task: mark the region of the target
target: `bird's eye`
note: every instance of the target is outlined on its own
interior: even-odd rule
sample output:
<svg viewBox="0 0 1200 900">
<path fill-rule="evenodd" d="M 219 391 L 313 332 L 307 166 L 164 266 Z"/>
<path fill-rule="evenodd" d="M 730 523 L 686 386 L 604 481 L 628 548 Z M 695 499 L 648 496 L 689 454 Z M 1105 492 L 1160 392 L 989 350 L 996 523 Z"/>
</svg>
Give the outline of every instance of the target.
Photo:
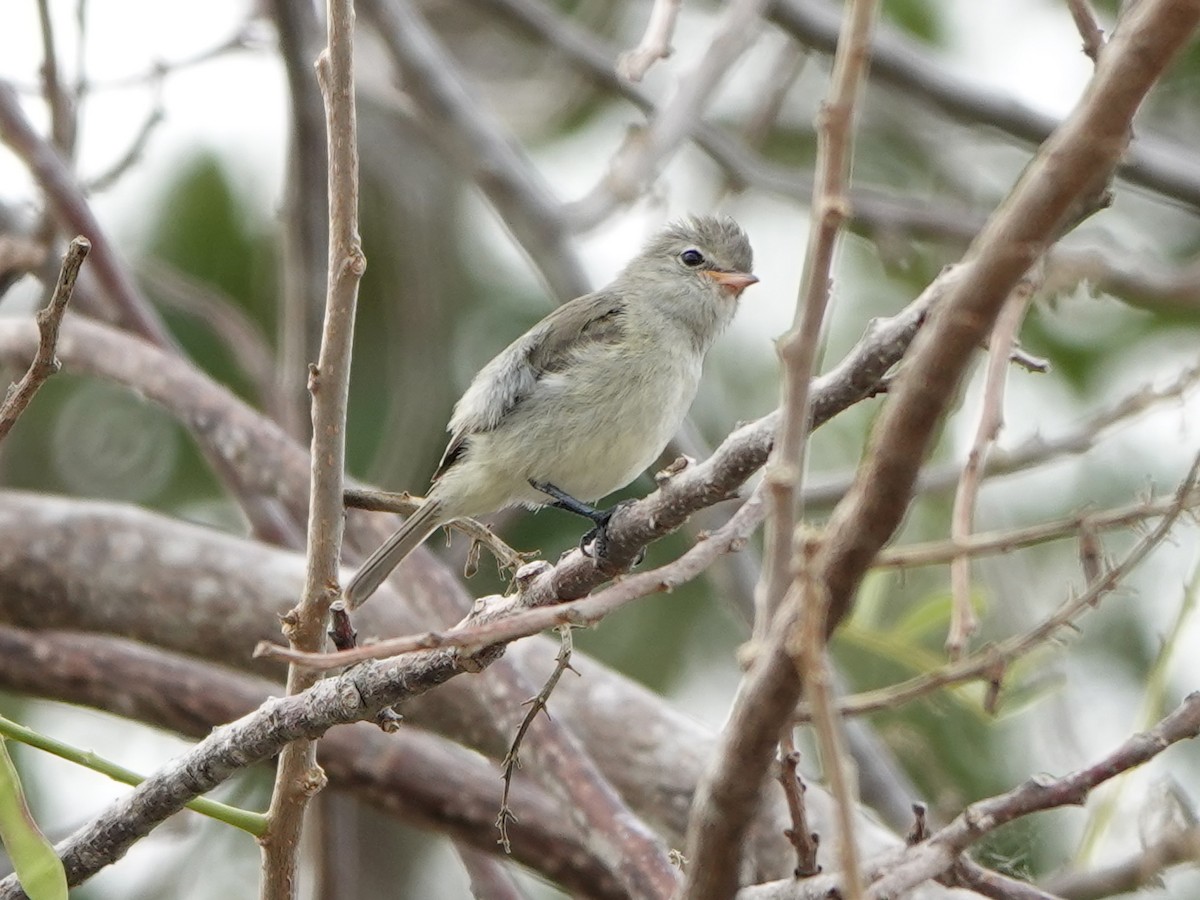
<svg viewBox="0 0 1200 900">
<path fill-rule="evenodd" d="M 682 252 L 680 256 L 681 261 L 688 267 L 697 267 L 703 264 L 705 261 L 704 255 L 693 247 Z"/>
</svg>

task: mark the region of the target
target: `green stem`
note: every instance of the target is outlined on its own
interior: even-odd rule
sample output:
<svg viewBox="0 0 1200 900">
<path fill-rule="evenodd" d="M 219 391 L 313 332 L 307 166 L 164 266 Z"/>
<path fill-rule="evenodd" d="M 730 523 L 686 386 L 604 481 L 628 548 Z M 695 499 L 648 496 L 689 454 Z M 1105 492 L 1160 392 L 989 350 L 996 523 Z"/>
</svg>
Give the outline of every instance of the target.
<svg viewBox="0 0 1200 900">
<path fill-rule="evenodd" d="M 0 735 L 41 750 L 105 775 L 119 782 L 134 786 L 144 781 L 144 777 L 109 760 L 104 759 L 92 752 L 82 750 L 41 734 L 0 715 Z M 265 814 L 244 810 L 202 797 L 198 797 L 187 804 L 187 808 L 260 837 L 266 832 L 267 824 Z"/>
</svg>

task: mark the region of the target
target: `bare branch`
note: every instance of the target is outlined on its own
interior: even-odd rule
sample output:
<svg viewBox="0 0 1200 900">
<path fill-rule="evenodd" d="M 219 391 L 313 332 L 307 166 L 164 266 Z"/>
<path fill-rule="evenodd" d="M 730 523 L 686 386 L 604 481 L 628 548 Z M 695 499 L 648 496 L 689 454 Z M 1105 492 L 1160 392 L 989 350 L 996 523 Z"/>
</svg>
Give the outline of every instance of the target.
<svg viewBox="0 0 1200 900">
<path fill-rule="evenodd" d="M 583 197 L 569 206 L 567 215 L 577 230 L 586 230 L 600 224 L 619 207 L 632 202 L 642 195 L 666 160 L 691 136 L 706 107 L 731 68 L 752 43 L 759 27 L 766 0 L 731 0 L 722 13 L 716 31 L 702 59 L 693 70 L 682 77 L 674 95 L 643 131 L 633 136 L 619 151 L 602 180 Z"/>
<path fill-rule="evenodd" d="M 1051 615 L 1026 632 L 984 648 L 977 653 L 937 670 L 890 687 L 844 699 L 839 705 L 844 714 L 856 714 L 896 706 L 927 693 L 936 688 L 979 678 L 998 680 L 1011 661 L 1048 642 L 1064 628 L 1071 627 L 1083 614 L 1096 607 L 1100 599 L 1117 588 L 1134 568 L 1167 537 L 1181 515 L 1196 504 L 1197 477 L 1200 472 L 1200 457 L 1198 457 L 1162 513 L 1163 519 L 1133 547 L 1120 562 L 1103 570 L 1094 581 L 1089 582 L 1081 594 L 1065 598 Z M 808 713 L 801 707 L 799 718 L 804 719 Z"/>
<path fill-rule="evenodd" d="M 1034 778 L 1008 793 L 972 804 L 952 822 L 925 842 L 907 849 L 898 865 L 871 886 L 868 896 L 876 900 L 895 896 L 949 869 L 962 851 L 1002 825 L 1035 812 L 1065 805 L 1081 805 L 1096 786 L 1148 761 L 1174 743 L 1195 738 L 1200 732 L 1200 693 L 1193 693 L 1186 698 L 1180 707 L 1146 733 L 1134 735 L 1110 754 L 1092 765 L 1059 778 Z"/>
<path fill-rule="evenodd" d="M 1083 454 L 1095 447 L 1103 435 L 1114 427 L 1161 404 L 1182 397 L 1200 381 L 1200 367 L 1192 366 L 1179 373 L 1171 382 L 1161 387 L 1146 386 L 1122 398 L 1113 405 L 1090 416 L 1067 433 L 1051 438 L 1036 436 L 1010 450 L 998 449 L 989 454 L 985 469 L 987 477 L 997 477 L 1027 470 L 1064 456 Z M 917 482 L 916 492 L 920 494 L 939 492 L 954 487 L 961 475 L 961 463 L 952 462 L 923 467 Z M 811 484 L 806 490 L 806 502 L 812 505 L 829 506 L 843 498 L 853 484 L 853 477 L 842 475 Z"/>
<path fill-rule="evenodd" d="M 821 756 L 823 774 L 835 798 L 838 829 L 838 859 L 846 900 L 862 900 L 864 888 L 854 825 L 856 797 L 850 783 L 849 765 L 845 754 L 841 719 L 834 705 L 824 623 L 828 607 L 828 598 L 823 585 L 815 581 L 816 564 L 820 543 L 816 536 L 798 529 L 796 539 L 799 546 L 795 555 L 798 574 L 785 602 L 796 607 L 790 615 L 792 630 L 788 648 L 803 683 L 806 702 L 813 714 L 811 718 Z M 718 772 L 717 778 L 729 778 L 722 772 Z M 733 881 L 736 887 L 736 868 Z"/>
<path fill-rule="evenodd" d="M 58 372 L 61 367 L 56 355 L 60 326 L 73 292 L 80 268 L 91 247 L 87 238 L 77 237 L 71 241 L 62 261 L 59 277 L 48 306 L 36 314 L 39 337 L 38 347 L 33 359 L 20 381 L 10 386 L 0 407 L 0 441 L 3 441 L 42 385 L 50 376 Z"/>
<path fill-rule="evenodd" d="M 1008 376 L 1010 359 L 1033 289 L 1032 281 L 1025 278 L 1010 295 L 997 318 L 989 343 L 989 355 L 981 410 L 976 434 L 956 490 L 951 521 L 951 541 L 959 545 L 967 539 L 973 529 L 974 511 L 988 454 L 1003 425 L 1004 391 Z M 952 590 L 951 622 L 946 641 L 947 654 L 953 659 L 960 657 L 967 643 L 979 626 L 972 607 L 971 587 L 971 558 L 963 553 L 952 558 L 950 571 Z"/>
<path fill-rule="evenodd" d="M 235 300 L 210 284 L 201 282 L 160 259 L 146 258 L 138 266 L 138 272 L 157 302 L 164 306 L 203 321 L 223 343 L 242 371 L 252 381 L 258 401 L 278 421 L 285 421 L 282 415 L 284 402 L 274 376 L 273 351 L 267 338 L 258 325 Z"/>
<path fill-rule="evenodd" d="M 1058 873 L 1044 882 L 1045 889 L 1064 900 L 1098 900 L 1133 892 L 1143 887 L 1156 885 L 1165 870 L 1181 864 L 1193 864 L 1200 859 L 1200 826 L 1192 826 L 1168 835 L 1126 859 L 1094 870 Z"/>
<path fill-rule="evenodd" d="M 820 873 L 822 869 L 818 862 L 819 837 L 809 826 L 804 801 L 806 787 L 800 779 L 798 771 L 800 755 L 795 746 L 790 727 L 781 741 L 781 748 L 784 752 L 779 761 L 779 778 L 787 801 L 792 824 L 785 835 L 796 851 L 797 864 L 793 874 L 798 878 L 806 878 Z"/>
<path fill-rule="evenodd" d="M 951 871 L 939 880 L 944 884 L 966 888 L 993 900 L 1063 900 L 1063 898 L 1039 889 L 1028 883 L 985 868 L 964 855 L 956 862 Z"/>
<path fill-rule="evenodd" d="M 617 59 L 616 70 L 620 76 L 630 81 L 638 82 L 657 61 L 666 59 L 672 54 L 671 39 L 675 29 L 675 25 L 683 0 L 655 0 L 646 29 L 638 45 L 634 48 L 621 54 Z"/>
<path fill-rule="evenodd" d="M 878 568 L 902 568 L 946 564 L 959 555 L 977 556 L 994 553 L 1004 553 L 1050 541 L 1064 539 L 1101 530 L 1136 526 L 1148 519 L 1169 514 L 1178 502 L 1173 496 L 1154 500 L 1139 501 L 1102 511 L 1082 513 L 1024 527 L 997 532 L 971 534 L 964 542 L 938 541 L 885 548 L 873 564 Z M 1200 496 L 1185 497 L 1186 508 L 1194 508 L 1200 503 Z"/>
<path fill-rule="evenodd" d="M 283 630 L 293 648 L 316 652 L 324 646 L 330 604 L 339 596 L 339 571 L 344 525 L 342 501 L 345 464 L 345 436 L 355 315 L 359 283 L 366 265 L 358 234 L 358 206 L 359 200 L 357 126 L 354 91 L 354 0 L 330 0 L 327 13 L 328 46 L 318 59 L 317 72 L 326 104 L 329 216 L 328 287 L 319 361 L 309 372 L 313 424 L 305 586 L 299 604 L 283 617 Z M 301 832 L 308 799 L 324 785 L 325 775 L 316 763 L 316 748 L 308 739 L 289 742 L 280 755 L 268 817 L 269 829 L 260 842 L 263 856 L 261 894 L 262 900 L 292 900 L 295 896 Z M 291 667 L 286 685 L 290 696 L 305 691 L 318 680 L 310 671 Z"/>
<path fill-rule="evenodd" d="M 792 327 L 779 342 L 777 351 L 783 366 L 780 432 L 765 471 L 770 509 L 764 541 L 763 573 L 756 591 L 755 639 L 763 640 L 791 579 L 793 532 L 797 518 L 797 505 L 802 493 L 810 419 L 809 391 L 829 297 L 834 255 L 849 202 L 847 194 L 853 155 L 855 116 L 869 67 L 869 47 L 877 10 L 874 0 L 860 0 L 847 6 L 828 97 L 818 116 L 817 172 L 807 244 Z"/>
<path fill-rule="evenodd" d="M 1005 298 L 1028 269 L 1107 182 L 1127 142 L 1130 123 L 1143 97 L 1200 21 L 1200 0 L 1184 4 L 1146 0 L 1132 10 L 1101 58 L 1094 77 L 1076 110 L 1042 148 L 968 253 L 962 275 L 945 307 L 939 307 L 898 376 L 873 432 L 854 488 L 831 517 L 817 576 L 831 596 L 827 629 L 834 629 L 849 611 L 864 572 L 903 516 L 928 445 L 969 360 L 985 336 Z M 781 720 L 793 710 L 802 685 L 785 646 L 790 621 L 758 652 L 736 701 L 712 770 L 729 776 L 702 781 L 693 810 L 694 821 L 705 823 L 704 846 L 737 859 L 741 849 L 729 838 L 741 834 L 755 806 Z M 693 834 L 689 858 L 701 838 Z"/>
<path fill-rule="evenodd" d="M 470 879 L 472 896 L 477 900 L 525 900 L 526 895 L 521 891 L 507 867 L 498 859 L 466 845 L 456 845 L 455 849 Z"/>
<path fill-rule="evenodd" d="M 1095 64 L 1098 60 L 1105 43 L 1105 35 L 1096 15 L 1088 0 L 1067 0 L 1067 5 L 1083 42 L 1083 51 Z"/>
<path fill-rule="evenodd" d="M 1065 123 L 1016 101 L 1006 93 L 974 85 L 936 63 L 919 41 L 904 38 L 894 30 L 881 29 L 872 47 L 872 82 L 889 85 L 908 97 L 919 97 L 955 120 L 991 125 L 1028 144 L 1039 145 Z M 1123 179 L 1200 209 L 1200 163 L 1164 140 L 1139 134 L 1139 140 L 1127 149 L 1117 171 Z M 841 5 L 824 0 L 815 3 L 798 0 L 774 0 L 767 13 L 771 20 L 798 41 L 824 53 L 834 52 L 841 16 Z"/>
<path fill-rule="evenodd" d="M 321 49 L 323 34 L 314 3 L 272 0 L 268 5 L 278 34 L 279 51 L 287 78 L 291 116 L 288 138 L 288 164 L 283 201 L 281 263 L 281 288 L 278 299 L 278 354 L 272 355 L 281 405 L 275 409 L 275 418 L 292 434 L 303 440 L 311 424 L 308 417 L 308 398 L 304 390 L 306 365 L 319 354 L 327 279 L 328 213 L 328 161 L 323 100 L 311 65 Z"/>
<path fill-rule="evenodd" d="M 225 665 L 201 663 L 189 654 L 171 654 L 131 640 L 59 631 L 31 631 L 5 626 L 0 627 L 0 686 L 23 694 L 92 707 L 199 739 L 224 724 L 243 716 L 280 691 L 281 683 L 234 672 Z M 414 727 L 386 735 L 377 729 L 355 728 L 333 730 L 319 744 L 319 758 L 332 786 L 343 789 L 371 807 L 417 827 L 434 831 L 483 853 L 495 853 L 496 774 L 493 764 L 468 750 Z M 618 900 L 630 896 L 614 879 L 601 834 L 584 835 L 571 819 L 561 801 L 519 776 L 513 787 L 513 803 L 521 812 L 521 827 L 512 834 L 512 859 L 556 882 L 575 896 Z"/>
</svg>

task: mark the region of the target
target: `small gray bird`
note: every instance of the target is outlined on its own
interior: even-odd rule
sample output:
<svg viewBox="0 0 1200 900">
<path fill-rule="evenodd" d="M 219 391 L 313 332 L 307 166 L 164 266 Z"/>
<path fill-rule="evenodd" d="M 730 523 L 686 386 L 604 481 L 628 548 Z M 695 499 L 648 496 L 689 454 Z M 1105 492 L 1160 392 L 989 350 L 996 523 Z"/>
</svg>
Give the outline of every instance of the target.
<svg viewBox="0 0 1200 900">
<path fill-rule="evenodd" d="M 629 484 L 659 456 L 684 419 L 697 392 L 703 360 L 715 338 L 733 318 L 741 292 L 759 279 L 751 273 L 752 251 L 744 231 L 730 218 L 697 217 L 671 225 L 655 236 L 608 286 L 559 306 L 482 368 L 457 404 L 447 430 L 452 434 L 424 504 L 363 564 L 344 591 L 351 609 L 366 601 L 390 572 L 434 531 L 454 518 L 480 516 L 518 503 L 533 507 L 549 504 L 589 517 L 597 526 L 583 540 L 596 536 L 600 547 L 610 511 L 594 510 L 589 504 Z"/>
</svg>

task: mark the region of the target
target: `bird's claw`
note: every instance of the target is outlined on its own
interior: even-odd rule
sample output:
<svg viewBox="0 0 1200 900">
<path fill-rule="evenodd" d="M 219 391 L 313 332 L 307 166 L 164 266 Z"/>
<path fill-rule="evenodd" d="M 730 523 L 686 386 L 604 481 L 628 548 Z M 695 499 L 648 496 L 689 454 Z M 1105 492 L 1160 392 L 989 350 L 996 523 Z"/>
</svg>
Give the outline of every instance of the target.
<svg viewBox="0 0 1200 900">
<path fill-rule="evenodd" d="M 608 555 L 608 527 L 616 511 L 635 502 L 628 500 L 617 504 L 609 509 L 602 511 L 594 520 L 594 526 L 580 538 L 579 550 L 586 557 L 598 560 L 605 560 Z M 643 547 L 632 562 L 632 566 L 638 566 L 644 559 L 645 551 Z"/>
</svg>

